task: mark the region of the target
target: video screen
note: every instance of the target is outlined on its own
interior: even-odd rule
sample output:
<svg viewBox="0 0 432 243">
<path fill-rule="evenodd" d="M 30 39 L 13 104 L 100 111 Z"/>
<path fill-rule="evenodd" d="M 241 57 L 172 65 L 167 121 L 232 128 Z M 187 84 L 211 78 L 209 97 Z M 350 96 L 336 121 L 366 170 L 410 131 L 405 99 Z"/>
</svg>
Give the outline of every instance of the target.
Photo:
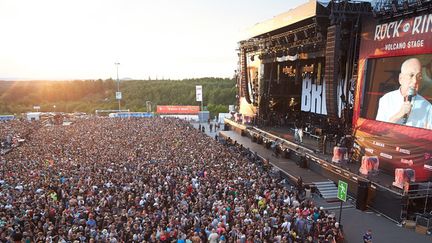
<svg viewBox="0 0 432 243">
<path fill-rule="evenodd" d="M 363 94 L 361 102 L 361 117 L 374 120 L 408 126 L 426 129 L 432 129 L 432 54 L 421 54 L 423 55 L 391 57 L 368 59 L 366 64 L 365 81 L 363 89 Z"/>
</svg>

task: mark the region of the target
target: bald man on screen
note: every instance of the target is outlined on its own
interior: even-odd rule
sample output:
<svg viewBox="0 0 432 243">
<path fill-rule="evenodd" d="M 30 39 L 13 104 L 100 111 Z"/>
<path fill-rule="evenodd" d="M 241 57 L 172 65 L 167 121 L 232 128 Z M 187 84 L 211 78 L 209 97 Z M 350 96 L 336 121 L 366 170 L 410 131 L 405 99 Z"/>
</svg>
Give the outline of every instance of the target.
<svg viewBox="0 0 432 243">
<path fill-rule="evenodd" d="M 401 66 L 401 72 L 399 75 L 399 82 L 400 86 L 399 89 L 386 93 L 379 101 L 378 113 L 375 120 L 410 126 L 428 129 L 432 129 L 432 106 L 428 100 L 421 96 L 418 92 L 419 87 L 422 81 L 422 66 L 420 60 L 416 58 L 411 58 L 404 61 Z"/>
</svg>

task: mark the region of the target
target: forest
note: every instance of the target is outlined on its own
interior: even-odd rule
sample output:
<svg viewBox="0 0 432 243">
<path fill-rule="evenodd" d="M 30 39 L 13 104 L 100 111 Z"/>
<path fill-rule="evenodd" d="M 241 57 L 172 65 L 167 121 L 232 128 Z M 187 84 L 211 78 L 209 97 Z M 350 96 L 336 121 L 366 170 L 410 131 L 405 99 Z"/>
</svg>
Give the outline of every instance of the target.
<svg viewBox="0 0 432 243">
<path fill-rule="evenodd" d="M 52 81 L 0 81 L 0 114 L 19 114 L 31 111 L 35 111 L 33 106 L 39 106 L 41 112 L 85 112 L 89 114 L 94 114 L 96 109 L 118 109 L 118 102 L 115 98 L 115 93 L 117 90 L 117 83 L 114 79 L 97 80 Z M 157 105 L 201 105 L 196 101 L 195 94 L 195 85 L 203 85 L 203 92 L 204 106 L 213 116 L 221 112 L 228 112 L 228 105 L 235 105 L 235 80 L 226 78 L 211 78 L 188 79 L 178 80 L 128 80 L 119 82 L 119 87 L 122 94 L 121 109 L 129 109 L 134 112 L 147 111 L 146 102 L 150 101 L 152 105 L 152 111 L 155 111 Z"/>
</svg>

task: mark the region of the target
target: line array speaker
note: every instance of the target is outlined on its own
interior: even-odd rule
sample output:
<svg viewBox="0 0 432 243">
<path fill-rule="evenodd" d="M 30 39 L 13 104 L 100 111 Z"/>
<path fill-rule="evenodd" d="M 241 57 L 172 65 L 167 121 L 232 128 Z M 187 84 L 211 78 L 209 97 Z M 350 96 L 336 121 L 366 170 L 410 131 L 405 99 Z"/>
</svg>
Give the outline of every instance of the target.
<svg viewBox="0 0 432 243">
<path fill-rule="evenodd" d="M 326 100 L 327 114 L 332 117 L 338 117 L 338 99 L 337 95 L 339 72 L 339 61 L 340 53 L 339 55 L 340 43 L 340 25 L 333 25 L 328 27 L 327 36 L 326 52 L 325 71 L 324 77 L 325 77 Z"/>
</svg>

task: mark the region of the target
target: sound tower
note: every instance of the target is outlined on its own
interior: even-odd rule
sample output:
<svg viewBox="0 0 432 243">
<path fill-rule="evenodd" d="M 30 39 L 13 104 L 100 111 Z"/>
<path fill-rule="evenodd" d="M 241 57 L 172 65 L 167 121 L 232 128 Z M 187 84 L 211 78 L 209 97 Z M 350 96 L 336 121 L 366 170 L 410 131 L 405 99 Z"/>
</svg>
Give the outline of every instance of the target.
<svg viewBox="0 0 432 243">
<path fill-rule="evenodd" d="M 367 203 L 368 191 L 369 183 L 366 181 L 364 181 L 358 180 L 357 194 L 356 203 L 356 208 L 360 210 L 365 211 L 367 208 Z"/>
<path fill-rule="evenodd" d="M 325 62 L 325 71 L 324 78 L 326 94 L 326 100 L 327 114 L 331 117 L 338 117 L 338 99 L 337 95 L 339 74 L 339 59 L 340 55 L 339 53 L 341 41 L 340 29 L 340 25 L 333 25 L 328 27 L 327 36 L 327 41 L 325 53 L 326 57 Z"/>
<path fill-rule="evenodd" d="M 245 97 L 246 101 L 250 104 L 252 103 L 250 97 L 250 95 L 248 89 L 248 84 L 247 65 L 247 57 L 245 48 L 241 48 L 240 51 L 240 78 L 240 97 L 243 96 Z"/>
</svg>

